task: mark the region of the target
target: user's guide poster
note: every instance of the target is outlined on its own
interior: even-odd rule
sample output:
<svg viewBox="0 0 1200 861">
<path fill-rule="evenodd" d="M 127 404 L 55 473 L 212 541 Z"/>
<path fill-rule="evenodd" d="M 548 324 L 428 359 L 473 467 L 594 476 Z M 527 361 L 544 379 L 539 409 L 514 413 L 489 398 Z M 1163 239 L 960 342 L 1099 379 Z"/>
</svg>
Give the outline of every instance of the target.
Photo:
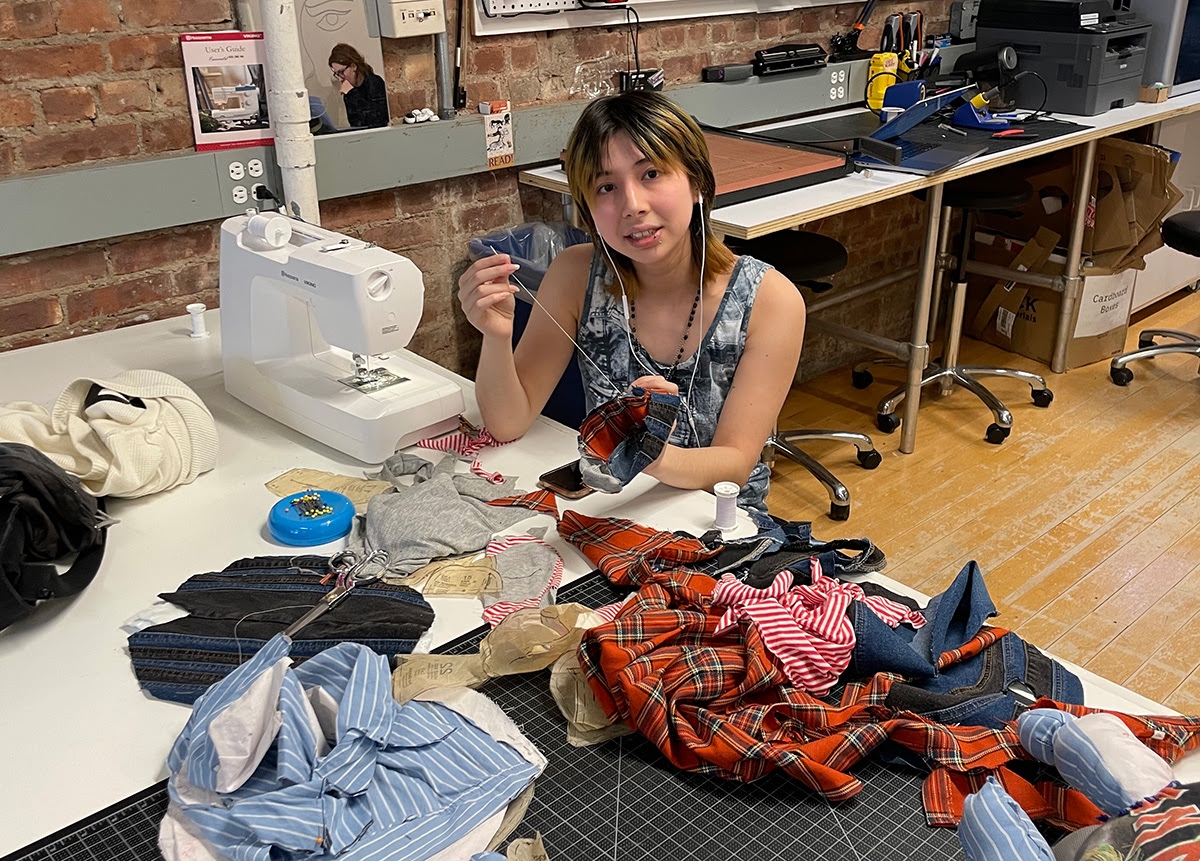
<svg viewBox="0 0 1200 861">
<path fill-rule="evenodd" d="M 262 32 L 205 32 L 180 34 L 191 116 L 197 151 L 203 151 L 272 144 L 273 138 L 268 111 L 265 69 L 265 48 Z"/>
</svg>

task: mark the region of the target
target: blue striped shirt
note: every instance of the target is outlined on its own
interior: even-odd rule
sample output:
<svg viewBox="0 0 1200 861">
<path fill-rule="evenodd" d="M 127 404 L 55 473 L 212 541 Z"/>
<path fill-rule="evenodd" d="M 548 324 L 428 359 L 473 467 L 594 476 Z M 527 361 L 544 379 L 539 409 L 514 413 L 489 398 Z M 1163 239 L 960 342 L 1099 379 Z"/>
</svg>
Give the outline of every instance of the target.
<svg viewBox="0 0 1200 861">
<path fill-rule="evenodd" d="M 419 861 L 456 842 L 522 792 L 541 770 L 511 745 L 500 741 L 452 709 L 434 702 L 411 701 L 401 706 L 392 698 L 387 659 L 354 642 L 337 645 L 284 673 L 275 704 L 279 712 L 279 730 L 253 773 L 236 790 L 217 792 L 222 764 L 208 728 L 288 653 L 289 642 L 276 635 L 250 660 L 202 695 L 168 758 L 170 797 L 215 849 L 236 861 L 266 861 L 327 856 L 366 861 Z M 333 738 L 326 740 L 310 704 L 311 689 L 320 687 L 337 706 Z"/>
</svg>

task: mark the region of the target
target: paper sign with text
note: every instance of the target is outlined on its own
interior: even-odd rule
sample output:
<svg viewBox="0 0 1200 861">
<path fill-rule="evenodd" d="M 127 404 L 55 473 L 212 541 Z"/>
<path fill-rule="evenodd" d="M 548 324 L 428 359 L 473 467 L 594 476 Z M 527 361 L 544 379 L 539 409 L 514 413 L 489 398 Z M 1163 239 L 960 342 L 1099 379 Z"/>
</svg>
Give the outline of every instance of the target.
<svg viewBox="0 0 1200 861">
<path fill-rule="evenodd" d="M 497 113 L 483 115 L 487 164 L 489 170 L 512 167 L 515 162 L 514 155 L 515 151 L 512 124 L 511 110 L 504 110 Z"/>
<path fill-rule="evenodd" d="M 265 64 L 266 53 L 262 32 L 208 32 L 180 34 L 189 104 L 197 150 L 204 151 L 272 144 L 273 138 L 268 112 Z"/>
</svg>

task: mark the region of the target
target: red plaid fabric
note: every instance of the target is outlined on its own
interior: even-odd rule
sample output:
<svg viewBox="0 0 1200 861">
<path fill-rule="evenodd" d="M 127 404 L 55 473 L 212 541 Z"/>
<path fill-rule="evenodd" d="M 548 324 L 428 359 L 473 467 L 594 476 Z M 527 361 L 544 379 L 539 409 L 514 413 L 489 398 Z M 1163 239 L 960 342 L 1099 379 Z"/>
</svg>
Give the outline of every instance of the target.
<svg viewBox="0 0 1200 861">
<path fill-rule="evenodd" d="M 628 586 L 651 582 L 659 572 L 670 570 L 681 583 L 698 578 L 709 594 L 715 582 L 712 578 L 683 570 L 685 565 L 713 558 L 719 551 L 707 547 L 697 539 L 663 532 L 622 519 L 592 517 L 568 510 L 564 512 L 558 526 L 559 534 L 578 549 L 615 584 Z"/>
<path fill-rule="evenodd" d="M 922 794 L 929 825 L 954 826 L 961 817 L 963 799 L 993 773 L 1030 815 L 1069 829 L 1095 823 L 1099 810 L 1079 792 L 1049 781 L 1031 783 L 1006 767 L 1015 760 L 1028 760 L 1013 726 L 1001 730 L 940 724 L 884 705 L 896 675 L 883 673 L 847 684 L 836 704 L 814 698 L 789 683 L 779 662 L 767 652 L 755 626 L 716 633 L 723 610 L 710 600 L 715 581 L 683 567 L 715 555 L 698 541 L 618 520 L 590 518 L 568 510 L 558 530 L 616 583 L 641 586 L 607 624 L 588 630 L 580 646 L 580 662 L 597 697 L 610 718 L 624 722 L 650 739 L 676 767 L 748 782 L 779 768 L 832 802 L 846 800 L 860 792 L 861 783 L 847 772 L 887 739 L 923 757 L 932 768 Z M 1117 714 L 1137 736 L 1170 761 L 1200 743 L 1200 718 L 1146 718 Z M 966 644 L 939 657 L 939 668 L 972 658 L 1009 632 L 987 627 Z M 1036 705 L 1082 714 L 1095 710 L 1043 700 Z"/>
<path fill-rule="evenodd" d="M 649 391 L 642 394 L 618 397 L 599 406 L 586 417 L 580 428 L 580 440 L 587 452 L 598 459 L 607 461 L 618 445 L 628 437 L 638 427 L 644 424 L 651 398 Z"/>
<path fill-rule="evenodd" d="M 504 497 L 488 501 L 489 505 L 504 507 L 523 507 L 537 512 L 552 515 L 557 521 L 560 517 L 557 505 L 557 497 L 553 492 L 545 490 L 537 490 L 529 493 Z"/>
<path fill-rule="evenodd" d="M 896 675 L 882 674 L 848 685 L 836 705 L 814 698 L 788 682 L 779 663 L 767 652 L 755 627 L 715 635 L 721 612 L 695 584 L 706 578 L 692 577 L 690 588 L 664 575 L 658 581 L 644 586 L 611 623 L 588 630 L 581 645 L 580 662 L 600 703 L 611 718 L 622 720 L 651 740 L 677 767 L 749 782 L 779 768 L 832 801 L 845 801 L 861 791 L 861 783 L 847 772 L 888 738 L 954 772 L 997 768 L 1022 755 L 1016 731 L 944 726 L 910 714 L 894 712 L 883 705 Z"/>
</svg>

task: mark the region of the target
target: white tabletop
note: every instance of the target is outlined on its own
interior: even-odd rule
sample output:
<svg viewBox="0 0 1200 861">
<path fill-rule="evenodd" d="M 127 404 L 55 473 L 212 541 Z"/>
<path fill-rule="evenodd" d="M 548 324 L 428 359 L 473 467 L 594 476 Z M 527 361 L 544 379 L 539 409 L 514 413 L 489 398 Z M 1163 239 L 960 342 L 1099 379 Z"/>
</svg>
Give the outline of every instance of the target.
<svg viewBox="0 0 1200 861">
<path fill-rule="evenodd" d="M 1200 110 L 1200 91 L 1181 95 L 1158 104 L 1140 103 L 1111 110 L 1094 117 L 1051 115 L 1087 128 L 1064 135 L 981 156 L 954 168 L 928 177 L 888 171 L 863 171 L 806 187 L 714 209 L 711 216 L 714 228 L 723 234 L 745 239 L 800 225 L 922 189 L 1142 126 Z M 565 172 L 557 165 L 521 171 L 521 182 L 553 191 L 566 192 L 568 188 Z M 806 120 L 790 120 L 778 123 L 761 123 L 750 128 L 758 130 L 795 124 Z M 807 120 L 822 119 L 829 115 L 814 115 Z"/>
<path fill-rule="evenodd" d="M 111 501 L 108 512 L 121 522 L 110 530 L 104 563 L 94 582 L 76 599 L 51 602 L 0 634 L 0 736 L 9 739 L 0 763 L 1 857 L 165 778 L 165 755 L 189 715 L 187 707 L 154 699 L 139 691 L 119 624 L 195 573 L 217 570 L 246 555 L 295 553 L 272 540 L 265 530 L 265 516 L 276 498 L 263 484 L 291 468 L 306 467 L 359 476 L 369 467 L 265 417 L 225 393 L 222 380 L 218 313 L 207 314 L 209 339 L 191 340 L 187 318 L 161 321 L 42 346 L 0 354 L 0 404 L 24 399 L 49 407 L 68 383 L 81 376 L 104 378 L 133 368 L 153 368 L 174 375 L 195 389 L 214 414 L 219 432 L 218 466 L 189 485 L 140 499 Z M 678 492 L 641 476 L 619 495 L 595 495 L 561 506 L 594 515 L 616 514 L 662 528 L 711 529 L 716 502 L 707 494 Z M 519 487 L 533 490 L 538 474 L 577 457 L 575 432 L 543 419 L 520 442 L 482 452 L 485 467 L 520 477 Z M 479 601 L 438 597 L 431 601 L 437 614 L 432 633 L 438 644 L 482 625 Z M 585 558 L 555 534 L 551 518 L 540 516 L 515 527 L 550 526 L 547 538 L 563 554 L 568 582 L 593 570 Z M 743 514 L 737 535 L 754 532 Z M 416 451 L 434 461 L 440 457 L 435 451 Z M 472 384 L 462 380 L 472 402 Z"/>
<path fill-rule="evenodd" d="M 24 399 L 49 406 L 70 381 L 81 376 L 100 378 L 133 368 L 154 368 L 177 376 L 195 389 L 215 415 L 220 435 L 218 466 L 192 484 L 138 500 L 114 500 L 109 512 L 121 522 L 111 529 L 104 563 L 95 581 L 76 599 L 51 602 L 0 634 L 0 736 L 7 740 L 0 769 L 1 855 L 14 851 L 165 778 L 165 756 L 190 710 L 142 695 L 130 666 L 121 622 L 194 573 L 216 570 L 245 555 L 290 553 L 265 533 L 265 515 L 275 500 L 264 482 L 299 465 L 360 476 L 365 466 L 261 415 L 224 393 L 220 369 L 220 336 L 216 312 L 208 312 L 211 338 L 190 340 L 186 318 L 156 322 L 0 355 L 0 404 Z M 701 532 L 711 527 L 715 502 L 707 493 L 677 491 L 642 476 L 617 496 L 599 495 L 562 505 L 589 514 L 622 516 L 657 527 Z M 520 476 L 522 487 L 532 488 L 538 474 L 575 456 L 575 433 L 542 420 L 520 442 L 483 452 L 485 467 Z M 480 625 L 480 604 L 468 599 L 435 599 L 435 639 L 445 641 Z M 1157 704 L 1083 671 L 1089 704 L 1144 713 L 1164 712 Z M 568 580 L 584 575 L 592 566 L 551 531 L 548 537 L 564 556 Z M 752 531 L 744 517 L 737 535 Z M 882 577 L 894 589 L 911 591 Z"/>
</svg>

